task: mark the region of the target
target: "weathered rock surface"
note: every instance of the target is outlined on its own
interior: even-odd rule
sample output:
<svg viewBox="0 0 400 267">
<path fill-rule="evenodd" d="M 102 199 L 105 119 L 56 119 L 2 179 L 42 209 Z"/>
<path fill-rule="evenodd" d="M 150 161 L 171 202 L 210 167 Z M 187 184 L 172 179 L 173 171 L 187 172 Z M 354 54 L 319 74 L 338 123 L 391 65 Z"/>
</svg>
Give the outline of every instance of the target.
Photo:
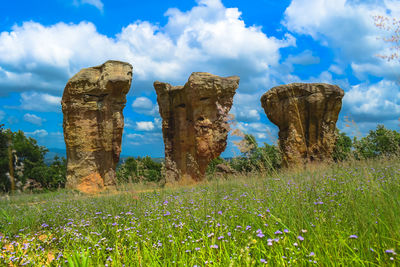
<svg viewBox="0 0 400 267">
<path fill-rule="evenodd" d="M 217 165 L 216 166 L 216 173 L 218 174 L 225 175 L 232 174 L 236 174 L 236 171 L 227 164 L 222 163 Z"/>
<path fill-rule="evenodd" d="M 120 157 L 122 135 L 124 124 L 123 109 L 126 103 L 126 95 L 129 91 L 132 79 L 132 66 L 128 63 L 117 61 L 108 61 L 99 66 L 83 69 L 69 80 L 64 90 L 62 101 L 64 137 L 67 151 L 67 187 L 76 189 L 88 193 L 97 193 L 106 187 L 115 185 L 115 169 Z"/>
<path fill-rule="evenodd" d="M 337 86 L 323 83 L 294 83 L 290 84 L 274 87 L 262 96 L 261 103 L 269 119 L 279 127 L 279 139 L 280 147 L 283 153 L 283 165 L 290 166 L 313 161 L 321 161 L 330 158 L 333 151 L 336 138 L 335 134 L 336 124 L 342 104 L 342 99 L 344 95 L 344 91 Z"/>
<path fill-rule="evenodd" d="M 184 183 L 203 180 L 207 166 L 211 160 L 217 157 L 225 150 L 226 146 L 227 134 L 229 130 L 228 117 L 228 113 L 232 105 L 234 95 L 239 83 L 239 77 L 235 76 L 225 78 L 206 73 L 195 72 L 191 75 L 187 83 L 183 86 L 172 86 L 167 83 L 155 82 L 154 86 L 157 93 L 157 99 L 159 107 L 159 111 L 163 120 L 162 125 L 163 135 L 165 146 L 165 158 L 166 180 L 167 184 L 178 182 Z"/>
<path fill-rule="evenodd" d="M 20 188 L 21 188 L 23 192 L 35 190 L 35 191 L 39 191 L 43 189 L 40 183 L 33 179 L 27 179 L 27 180 L 24 185 L 21 186 Z"/>
</svg>

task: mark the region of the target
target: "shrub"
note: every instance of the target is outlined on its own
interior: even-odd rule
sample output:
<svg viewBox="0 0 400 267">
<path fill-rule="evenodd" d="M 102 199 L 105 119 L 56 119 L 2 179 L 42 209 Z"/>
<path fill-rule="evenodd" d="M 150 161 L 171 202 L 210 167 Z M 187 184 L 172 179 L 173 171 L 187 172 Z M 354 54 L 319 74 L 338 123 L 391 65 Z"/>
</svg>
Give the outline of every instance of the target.
<svg viewBox="0 0 400 267">
<path fill-rule="evenodd" d="M 336 133 L 337 137 L 334 150 L 332 156 L 333 160 L 337 162 L 346 160 L 351 154 L 352 146 L 352 142 L 351 138 L 346 135 L 346 133 L 342 132 L 338 129 L 336 129 Z"/>
<path fill-rule="evenodd" d="M 8 138 L 4 129 L 3 128 L 4 125 L 0 125 L 0 191 L 9 191 L 10 189 L 10 184 L 9 180 L 6 175 L 7 172 L 9 167 L 8 166 L 8 161 L 9 163 L 8 156 L 8 147 L 7 142 L 8 144 Z"/>
<path fill-rule="evenodd" d="M 212 160 L 211 161 L 208 165 L 206 170 L 206 174 L 209 175 L 214 174 L 216 171 L 216 166 L 219 164 L 225 163 L 225 160 L 221 157 L 220 156 Z"/>
<path fill-rule="evenodd" d="M 281 155 L 279 149 L 275 146 L 264 143 L 264 147 L 259 147 L 257 142 L 254 136 L 249 134 L 245 134 L 242 141 L 236 143 L 241 151 L 242 155 L 238 157 L 233 158 L 230 163 L 232 168 L 239 172 L 266 171 L 273 171 L 280 167 L 281 161 Z"/>
<path fill-rule="evenodd" d="M 117 171 L 117 179 L 119 183 L 131 182 L 135 183 L 143 181 L 146 182 L 159 182 L 163 176 L 161 174 L 162 164 L 154 161 L 149 157 L 147 156 L 145 157 L 138 157 L 136 158 L 132 157 L 128 157 L 123 163 L 118 166 Z"/>
<path fill-rule="evenodd" d="M 400 145 L 400 134 L 394 130 L 385 129 L 384 125 L 378 125 L 376 130 L 371 130 L 367 136 L 360 139 L 354 138 L 354 154 L 357 159 L 368 158 L 374 158 L 380 156 L 387 156 L 396 155 L 399 153 Z"/>
<path fill-rule="evenodd" d="M 64 187 L 66 179 L 66 160 L 56 157 L 51 165 L 47 166 L 44 161 L 44 157 L 48 150 L 47 148 L 38 145 L 36 140 L 26 136 L 22 131 L 14 132 L 8 130 L 4 130 L 1 125 L 0 130 L 0 191 L 7 192 L 11 190 L 10 182 L 7 173 L 10 173 L 8 152 L 9 146 L 11 146 L 13 158 L 13 166 L 15 183 L 23 185 L 29 179 L 33 179 L 42 185 L 42 187 L 49 189 Z"/>
</svg>

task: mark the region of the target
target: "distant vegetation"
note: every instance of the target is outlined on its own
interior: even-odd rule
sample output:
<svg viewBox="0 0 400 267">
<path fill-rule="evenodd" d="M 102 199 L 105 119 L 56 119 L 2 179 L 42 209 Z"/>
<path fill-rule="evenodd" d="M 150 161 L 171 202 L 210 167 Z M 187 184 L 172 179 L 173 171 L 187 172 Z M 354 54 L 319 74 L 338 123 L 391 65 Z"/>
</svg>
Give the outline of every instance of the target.
<svg viewBox="0 0 400 267">
<path fill-rule="evenodd" d="M 160 182 L 162 178 L 162 163 L 157 162 L 152 160 L 149 156 L 144 157 L 139 157 L 135 158 L 133 157 L 129 157 L 121 164 L 117 168 L 117 179 L 119 183 L 125 183 L 130 182 L 128 183 L 149 182 Z"/>
<path fill-rule="evenodd" d="M 51 190 L 64 187 L 66 182 L 66 160 L 56 156 L 50 164 L 46 164 L 45 156 L 49 149 L 37 144 L 36 140 L 30 137 L 26 137 L 22 131 L 14 132 L 4 129 L 1 124 L 0 129 L 0 191 L 7 192 L 11 190 L 9 153 L 13 154 L 12 165 L 16 190 L 38 189 L 38 185 L 42 189 Z M 238 144 L 241 154 L 233 158 L 225 160 L 219 156 L 208 165 L 207 174 L 209 178 L 214 178 L 219 171 L 218 165 L 223 165 L 238 174 L 255 173 L 263 173 L 267 174 L 276 173 L 281 167 L 281 153 L 277 146 L 264 143 L 261 147 L 257 142 L 254 136 L 246 133 Z M 369 159 L 383 156 L 388 157 L 399 154 L 400 146 L 400 133 L 394 130 L 390 130 L 379 124 L 375 130 L 371 130 L 367 136 L 360 138 L 355 137 L 353 140 L 344 133 L 337 130 L 337 142 L 332 158 L 336 162 Z M 147 156 L 134 158 L 128 156 L 117 168 L 117 179 L 119 184 L 132 183 L 159 183 L 163 181 L 163 163 L 154 160 Z"/>
<path fill-rule="evenodd" d="M 66 159 L 55 157 L 53 161 L 50 165 L 46 165 L 44 159 L 45 155 L 48 151 L 47 148 L 38 145 L 36 140 L 30 137 L 26 137 L 22 131 L 14 132 L 2 129 L 4 128 L 0 124 L 0 191 L 7 192 L 11 190 L 12 180 L 10 176 L 10 172 L 13 173 L 14 181 L 14 185 L 16 189 L 22 189 L 28 182 L 32 182 L 43 188 L 50 189 L 62 188 L 65 186 L 66 178 Z M 13 157 L 10 159 L 10 154 Z"/>
</svg>

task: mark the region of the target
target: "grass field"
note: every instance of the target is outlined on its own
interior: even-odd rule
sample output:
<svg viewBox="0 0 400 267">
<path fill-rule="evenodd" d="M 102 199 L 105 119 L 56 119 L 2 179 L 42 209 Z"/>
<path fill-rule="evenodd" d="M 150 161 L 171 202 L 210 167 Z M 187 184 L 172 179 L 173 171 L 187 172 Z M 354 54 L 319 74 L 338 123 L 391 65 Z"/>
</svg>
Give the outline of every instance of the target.
<svg viewBox="0 0 400 267">
<path fill-rule="evenodd" d="M 116 192 L 105 193 L 97 196 L 87 196 L 71 191 L 65 191 L 0 197 L 0 265 L 11 266 L 173 266 L 259 266 L 263 265 L 348 266 L 381 266 L 400 265 L 400 261 L 396 252 L 400 251 L 400 159 L 356 162 L 295 172 L 284 172 L 270 176 L 258 174 L 241 177 L 229 177 L 224 180 L 214 180 L 192 187 L 162 189 L 128 186 Z"/>
</svg>

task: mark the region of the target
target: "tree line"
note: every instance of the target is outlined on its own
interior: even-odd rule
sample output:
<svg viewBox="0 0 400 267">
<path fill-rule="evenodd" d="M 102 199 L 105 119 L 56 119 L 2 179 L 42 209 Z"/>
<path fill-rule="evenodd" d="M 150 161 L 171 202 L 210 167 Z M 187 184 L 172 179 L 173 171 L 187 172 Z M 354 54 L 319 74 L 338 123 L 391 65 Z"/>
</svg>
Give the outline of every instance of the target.
<svg viewBox="0 0 400 267">
<path fill-rule="evenodd" d="M 0 125 L 0 192 L 9 192 L 15 190 L 25 191 L 30 190 L 52 190 L 65 187 L 66 179 L 66 159 L 55 156 L 51 164 L 46 164 L 45 156 L 48 151 L 46 147 L 38 145 L 35 139 L 27 136 L 21 131 L 12 132 L 8 129 L 3 129 L 4 125 Z M 208 177 L 215 177 L 216 173 L 224 172 L 228 169 L 230 173 L 247 173 L 254 172 L 269 173 L 278 171 L 281 167 L 281 153 L 278 146 L 265 143 L 260 146 L 253 135 L 243 133 L 241 142 L 237 142 L 241 154 L 230 159 L 216 158 L 208 165 L 207 172 Z M 332 160 L 338 162 L 349 160 L 358 160 L 388 156 L 398 156 L 400 149 L 400 133 L 386 128 L 382 125 L 378 125 L 376 129 L 370 131 L 366 137 L 356 137 L 352 139 L 343 132 L 337 130 L 337 138 Z M 127 183 L 150 182 L 158 183 L 163 181 L 163 163 L 155 161 L 151 158 L 147 157 L 128 157 L 117 166 L 117 179 L 119 183 Z"/>
</svg>

